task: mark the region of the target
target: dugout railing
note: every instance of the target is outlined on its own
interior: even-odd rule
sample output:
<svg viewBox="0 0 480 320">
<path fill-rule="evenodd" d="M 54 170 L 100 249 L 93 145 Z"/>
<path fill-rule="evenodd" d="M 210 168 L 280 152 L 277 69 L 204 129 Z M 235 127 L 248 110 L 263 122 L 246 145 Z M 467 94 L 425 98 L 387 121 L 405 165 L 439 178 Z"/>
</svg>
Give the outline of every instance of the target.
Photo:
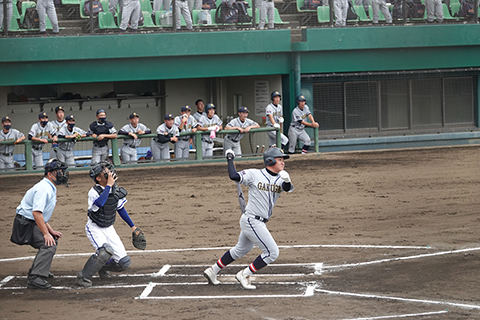
<svg viewBox="0 0 480 320">
<path fill-rule="evenodd" d="M 114 139 L 110 139 L 111 146 L 111 151 L 110 158 L 114 165 L 118 167 L 128 167 L 158 165 L 185 164 L 196 162 L 202 162 L 223 161 L 223 156 L 219 159 L 203 159 L 202 152 L 202 145 L 201 136 L 205 134 L 210 134 L 210 131 L 198 131 L 192 134 L 184 133 L 180 133 L 180 136 L 188 136 L 190 135 L 195 137 L 195 155 L 193 160 L 164 162 L 153 160 L 127 164 L 121 162 L 120 157 L 120 151 L 123 139 L 131 139 L 131 136 L 119 135 Z M 32 147 L 33 141 L 26 139 L 24 141 L 16 145 L 14 155 L 21 156 L 23 165 L 10 171 L 0 171 L 0 174 L 23 173 L 33 173 L 41 170 L 34 170 L 32 155 Z M 263 128 L 251 129 L 248 134 L 263 132 L 276 131 L 277 145 L 281 146 L 281 133 L 280 129 L 268 127 L 261 127 Z M 97 140 L 92 137 L 84 137 L 76 143 L 85 145 L 84 151 L 91 150 L 93 141 Z M 90 162 L 84 162 L 73 168 L 69 168 L 69 170 L 89 170 Z M 314 129 L 314 139 L 315 152 L 319 152 L 319 141 L 318 128 Z M 50 151 L 52 142 L 49 138 L 49 144 L 44 146 L 43 153 L 47 156 Z M 221 130 L 216 135 L 223 135 L 231 133 L 238 133 L 238 130 Z M 139 136 L 139 139 L 151 139 L 158 135 L 153 133 Z M 0 141 L 0 145 L 12 145 L 15 141 Z M 66 142 L 71 141 L 71 139 L 58 139 L 59 142 Z M 91 153 L 82 157 L 87 160 L 91 158 Z M 241 159 L 252 159 L 252 157 L 245 156 Z"/>
</svg>

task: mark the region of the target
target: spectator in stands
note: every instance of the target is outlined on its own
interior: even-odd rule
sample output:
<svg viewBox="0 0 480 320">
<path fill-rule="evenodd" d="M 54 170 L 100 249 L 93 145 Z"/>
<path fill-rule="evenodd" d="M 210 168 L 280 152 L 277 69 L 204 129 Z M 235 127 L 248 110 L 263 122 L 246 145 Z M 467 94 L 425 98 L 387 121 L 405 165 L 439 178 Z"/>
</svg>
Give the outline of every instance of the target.
<svg viewBox="0 0 480 320">
<path fill-rule="evenodd" d="M 50 20 L 54 34 L 59 34 L 59 27 L 58 20 L 53 0 L 38 0 L 36 6 L 39 17 L 39 29 L 41 34 L 46 34 L 46 18 L 47 14 Z M 42 166 L 43 168 L 43 163 Z"/>
<path fill-rule="evenodd" d="M 4 17 L 5 19 L 4 12 L 4 1 L 6 1 L 7 7 L 6 21 L 7 25 L 7 31 L 11 30 L 10 29 L 10 25 L 13 13 L 13 11 L 12 0 L 0 0 L 0 23 L 1 21 L 0 28 L 3 29 L 4 27 Z"/>
<path fill-rule="evenodd" d="M 188 6 L 187 0 L 174 0 L 176 1 L 175 6 L 176 4 L 176 21 L 175 25 L 177 30 L 181 30 L 181 25 L 182 15 L 184 19 L 186 24 L 187 30 L 192 30 L 193 26 L 192 17 L 189 9 Z"/>
<path fill-rule="evenodd" d="M 134 112 L 129 117 L 130 124 L 127 124 L 121 128 L 118 134 L 131 136 L 131 139 L 126 139 L 123 141 L 123 145 L 121 149 L 121 157 L 123 163 L 137 163 L 137 149 L 135 149 L 141 145 L 141 139 L 137 136 L 145 134 L 150 134 L 151 130 L 141 123 L 139 123 L 139 115 Z"/>
<path fill-rule="evenodd" d="M 39 122 L 33 124 L 29 132 L 28 139 L 33 141 L 32 148 L 32 153 L 33 163 L 36 169 L 42 169 L 44 165 L 43 160 L 43 146 L 48 143 L 48 139 L 52 139 L 53 143 L 57 143 L 57 138 L 55 135 L 56 131 L 53 126 L 48 120 L 48 115 L 44 111 L 38 115 Z"/>
<path fill-rule="evenodd" d="M 56 120 L 52 121 L 51 122 L 55 130 L 56 135 L 58 136 L 57 132 L 58 133 L 63 125 L 67 122 L 64 118 L 65 112 L 64 113 L 64 108 L 61 106 L 57 106 L 55 109 L 56 116 Z M 51 148 L 49 159 L 56 158 L 58 159 L 57 155 L 58 145 L 58 144 L 54 143 L 56 144 L 52 144 L 52 150 Z M 65 160 L 59 159 L 60 160 L 64 162 L 65 162 Z"/>
<path fill-rule="evenodd" d="M 203 1 L 201 0 L 188 0 L 188 6 L 191 13 L 194 10 L 201 10 L 202 8 Z"/>
<path fill-rule="evenodd" d="M 364 10 L 368 17 L 369 15 L 369 10 L 370 0 L 355 0 L 355 5 L 358 6 L 363 6 Z"/>
<path fill-rule="evenodd" d="M 122 19 L 119 27 L 120 31 L 126 31 L 129 24 L 130 27 L 134 32 L 137 31 L 141 12 L 141 5 L 139 0 L 123 0 L 123 5 L 121 13 Z"/>
<path fill-rule="evenodd" d="M 273 0 L 258 0 L 257 4 L 257 8 L 259 5 L 259 12 L 260 18 L 258 26 L 258 29 L 263 30 L 265 26 L 267 17 L 268 15 L 268 29 L 273 29 L 274 27 L 274 18 L 275 14 L 274 7 L 275 9 Z"/>
<path fill-rule="evenodd" d="M 11 121 L 10 117 L 6 116 L 2 118 L 2 124 L 3 130 L 0 131 L 0 141 L 14 141 L 14 143 L 9 145 L 0 145 L 0 171 L 6 170 L 13 170 L 14 166 L 14 159 L 13 152 L 14 154 L 15 144 L 22 142 L 26 138 L 24 134 L 17 130 L 11 128 Z"/>
<path fill-rule="evenodd" d="M 66 125 L 62 126 L 58 132 L 58 138 L 70 139 L 70 141 L 62 142 L 58 142 L 58 149 L 56 153 L 57 159 L 61 161 L 66 163 L 68 167 L 75 167 L 75 162 L 73 150 L 75 145 L 78 140 L 87 136 L 87 132 L 80 128 L 75 126 L 75 119 L 73 115 L 66 116 Z"/>
<path fill-rule="evenodd" d="M 336 19 L 335 26 L 338 27 L 342 27 L 346 26 L 347 15 L 348 9 L 348 0 L 334 0 L 334 4 L 335 18 Z"/>
<path fill-rule="evenodd" d="M 427 13 L 427 23 L 433 23 L 435 18 L 438 23 L 442 23 L 444 18 L 442 0 L 425 0 L 425 6 Z"/>
<path fill-rule="evenodd" d="M 378 24 L 379 18 L 379 11 L 381 11 L 386 19 L 386 23 L 388 24 L 392 24 L 392 17 L 388 8 L 386 4 L 386 0 L 372 0 L 372 12 L 373 16 L 372 20 L 373 24 Z"/>
<path fill-rule="evenodd" d="M 154 161 L 162 160 L 160 161 L 170 162 L 169 142 L 174 143 L 178 142 L 179 132 L 178 127 L 174 125 L 174 116 L 171 114 L 166 114 L 165 116 L 164 123 L 159 126 L 156 131 L 157 137 L 153 138 L 151 142 L 151 148 Z"/>
<path fill-rule="evenodd" d="M 162 10 L 167 11 L 171 10 L 171 0 L 154 0 L 153 3 L 153 10 L 154 12 Z"/>
<path fill-rule="evenodd" d="M 181 115 L 174 118 L 174 124 L 178 127 L 180 132 L 184 132 L 185 133 L 190 132 L 195 133 L 197 130 L 197 122 L 193 116 L 191 116 L 191 109 L 188 105 L 181 107 Z M 175 158 L 184 161 L 188 159 L 190 146 L 193 142 L 193 138 L 190 134 L 186 136 L 179 136 L 178 140 L 175 144 L 174 148 L 175 152 Z"/>
<path fill-rule="evenodd" d="M 112 123 L 106 120 L 106 113 L 104 109 L 99 109 L 96 113 L 97 121 L 91 123 L 87 134 L 96 139 L 93 143 L 91 164 L 93 165 L 101 161 L 104 161 L 108 159 L 109 153 L 108 140 L 113 139 L 117 137 L 117 132 Z"/>
<path fill-rule="evenodd" d="M 196 99 L 195 105 L 197 110 L 193 115 L 193 116 L 197 122 L 198 122 L 203 115 L 207 115 L 206 114 L 204 111 L 205 106 L 203 100 L 199 99 L 197 101 Z"/>
</svg>

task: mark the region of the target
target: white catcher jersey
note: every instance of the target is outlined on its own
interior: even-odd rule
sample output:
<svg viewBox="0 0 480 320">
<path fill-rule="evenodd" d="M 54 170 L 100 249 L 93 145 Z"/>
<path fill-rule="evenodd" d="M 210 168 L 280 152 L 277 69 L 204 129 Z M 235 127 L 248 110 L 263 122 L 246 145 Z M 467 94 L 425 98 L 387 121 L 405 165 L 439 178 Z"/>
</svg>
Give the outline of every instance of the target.
<svg viewBox="0 0 480 320">
<path fill-rule="evenodd" d="M 249 187 L 248 196 L 248 203 L 244 214 L 252 216 L 259 216 L 265 219 L 270 219 L 274 206 L 280 195 L 283 192 L 282 185 L 284 181 L 279 175 L 272 175 L 265 169 L 250 169 L 239 172 L 240 178 L 240 184 L 245 185 Z M 293 191 L 293 184 L 292 187 L 288 192 Z"/>
<path fill-rule="evenodd" d="M 225 126 L 231 127 L 235 127 L 246 128 L 257 124 L 258 123 L 248 118 L 246 118 L 244 122 L 241 121 L 239 117 L 233 119 Z M 235 141 L 240 141 L 238 140 L 242 139 L 245 134 L 246 133 L 235 133 L 233 134 L 227 134 L 228 139 Z"/>
<path fill-rule="evenodd" d="M 283 117 L 283 108 L 279 103 L 276 107 L 273 103 L 270 103 L 266 108 L 266 123 L 267 127 L 272 127 L 273 125 L 268 116 L 270 114 L 272 115 L 275 122 L 278 123 L 278 121 L 279 117 Z"/>
<path fill-rule="evenodd" d="M 64 138 L 65 136 L 69 136 L 75 133 L 80 133 L 78 134 L 83 135 L 87 132 L 80 128 L 75 126 L 72 131 L 69 130 L 67 125 L 64 126 L 59 129 L 59 132 L 57 132 L 57 136 Z M 72 141 L 64 142 L 59 142 L 58 144 L 60 149 L 67 151 L 69 151 L 73 150 L 74 146 L 75 146 L 76 140 L 70 140 Z"/>
<path fill-rule="evenodd" d="M 198 125 L 207 128 L 217 125 L 220 126 L 224 123 L 223 122 L 215 113 L 212 118 L 210 118 L 206 115 L 202 116 L 198 122 Z M 213 142 L 213 138 L 212 140 L 209 135 L 205 134 L 203 135 L 202 136 L 202 141 L 203 141 L 211 143 Z"/>
<path fill-rule="evenodd" d="M 15 141 L 19 138 L 20 138 L 25 135 L 24 134 L 17 130 L 12 128 L 6 133 L 5 134 L 3 130 L 4 129 L 0 130 L 0 141 Z M 10 153 L 14 151 L 15 145 L 0 145 L 0 153 Z"/>
<path fill-rule="evenodd" d="M 96 199 L 100 197 L 100 194 L 96 191 L 94 187 L 93 187 L 89 190 L 88 195 L 88 210 L 91 210 L 95 212 L 99 210 L 99 206 L 98 208 L 94 203 Z M 124 206 L 127 201 L 126 197 L 118 200 L 117 209 L 118 210 L 119 210 L 124 207 Z M 96 185 L 100 186 L 103 190 L 105 188 L 98 184 Z M 110 191 L 111 194 L 113 190 L 113 186 Z"/>
<path fill-rule="evenodd" d="M 145 132 L 149 130 L 151 130 L 144 125 L 145 124 L 139 123 L 138 122 L 137 127 L 133 127 L 131 123 L 129 123 L 122 127 L 120 131 L 121 132 L 123 131 L 128 133 L 131 132 L 136 133 L 140 130 Z M 136 139 L 130 138 L 132 139 L 124 139 L 124 144 L 127 144 L 132 147 L 139 147 L 142 141 L 141 139 Z"/>
<path fill-rule="evenodd" d="M 292 115 L 292 121 L 290 125 L 296 128 L 301 130 L 305 128 L 305 124 L 301 124 L 301 121 L 307 121 L 307 118 L 311 113 L 308 106 L 306 104 L 303 109 L 302 111 L 298 106 L 293 110 Z"/>
</svg>

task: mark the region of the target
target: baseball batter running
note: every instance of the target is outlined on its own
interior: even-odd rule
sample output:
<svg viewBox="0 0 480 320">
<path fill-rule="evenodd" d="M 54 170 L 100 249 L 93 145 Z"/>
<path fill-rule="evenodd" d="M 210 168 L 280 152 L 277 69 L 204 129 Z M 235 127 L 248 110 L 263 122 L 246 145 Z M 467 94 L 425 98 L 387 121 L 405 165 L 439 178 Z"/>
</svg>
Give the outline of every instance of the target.
<svg viewBox="0 0 480 320">
<path fill-rule="evenodd" d="M 276 260 L 279 254 L 278 246 L 266 226 L 272 215 L 274 205 L 283 191 L 290 192 L 294 189 L 288 173 L 284 169 L 284 160 L 290 157 L 276 147 L 268 149 L 263 155 L 265 169 L 251 169 L 237 172 L 234 163 L 235 153 L 231 150 L 227 150 L 226 155 L 228 163 L 228 170 L 230 179 L 236 182 L 249 187 L 249 198 L 248 203 L 244 209 L 243 194 L 240 187 L 239 199 L 242 210 L 240 221 L 241 232 L 237 244 L 223 255 L 215 264 L 204 271 L 204 275 L 210 284 L 215 285 L 221 284 L 216 275 L 229 264 L 247 254 L 256 245 L 262 250 L 262 254 L 257 257 L 249 266 L 236 274 L 236 278 L 245 289 L 257 289 L 251 282 L 250 277 L 256 272 Z"/>
<path fill-rule="evenodd" d="M 126 200 L 127 191 L 123 188 L 116 185 L 117 175 L 112 165 L 106 161 L 102 161 L 92 167 L 89 173 L 90 177 L 95 181 L 96 185 L 89 190 L 88 197 L 88 220 L 85 229 L 88 238 L 96 251 L 87 261 L 83 269 L 77 273 L 76 284 L 82 287 L 88 287 L 92 286 L 92 277 L 98 272 L 101 279 L 110 277 L 110 271 L 117 272 L 123 271 L 130 267 L 131 263 L 130 257 L 127 254 L 124 246 L 113 225 L 114 224 L 117 212 L 122 218 L 132 229 L 132 241 L 134 246 L 139 249 L 145 249 L 146 245 L 146 241 L 142 231 L 135 226 L 124 207 Z"/>
</svg>

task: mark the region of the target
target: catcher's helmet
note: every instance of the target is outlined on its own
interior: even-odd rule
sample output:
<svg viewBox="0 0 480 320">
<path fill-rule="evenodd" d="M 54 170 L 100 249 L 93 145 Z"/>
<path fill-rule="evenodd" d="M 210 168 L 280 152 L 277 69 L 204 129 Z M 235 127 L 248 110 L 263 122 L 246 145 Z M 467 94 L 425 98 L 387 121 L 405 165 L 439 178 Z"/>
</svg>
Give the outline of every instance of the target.
<svg viewBox="0 0 480 320">
<path fill-rule="evenodd" d="M 277 96 L 279 96 L 281 99 L 281 94 L 277 91 L 273 91 L 271 94 L 271 99 L 273 102 L 273 98 Z"/>
<path fill-rule="evenodd" d="M 89 176 L 96 182 L 96 177 L 103 172 L 105 168 L 108 168 L 111 173 L 112 171 L 115 175 L 116 173 L 114 166 L 108 161 L 101 161 L 93 166 L 90 170 L 89 172 Z M 105 178 L 108 178 L 108 174 L 104 172 Z"/>
<path fill-rule="evenodd" d="M 296 103 L 298 106 L 299 101 L 306 101 L 306 99 L 304 95 L 298 95 L 296 98 Z"/>
<path fill-rule="evenodd" d="M 280 148 L 274 147 L 272 147 L 264 152 L 263 159 L 264 157 L 264 162 L 265 166 L 271 166 L 276 164 L 276 162 L 275 158 L 282 157 L 287 160 L 290 156 L 283 153 L 283 152 Z"/>
<path fill-rule="evenodd" d="M 56 180 L 54 181 L 56 185 L 64 184 L 68 186 L 67 182 L 68 182 L 69 175 L 67 171 L 67 164 L 55 158 L 53 158 L 48 161 L 47 162 L 44 167 L 44 174 L 46 175 L 50 172 L 55 175 Z"/>
<path fill-rule="evenodd" d="M 205 112 L 209 112 L 207 111 L 211 109 L 216 109 L 216 106 L 212 103 L 208 103 L 205 108 Z"/>
</svg>

